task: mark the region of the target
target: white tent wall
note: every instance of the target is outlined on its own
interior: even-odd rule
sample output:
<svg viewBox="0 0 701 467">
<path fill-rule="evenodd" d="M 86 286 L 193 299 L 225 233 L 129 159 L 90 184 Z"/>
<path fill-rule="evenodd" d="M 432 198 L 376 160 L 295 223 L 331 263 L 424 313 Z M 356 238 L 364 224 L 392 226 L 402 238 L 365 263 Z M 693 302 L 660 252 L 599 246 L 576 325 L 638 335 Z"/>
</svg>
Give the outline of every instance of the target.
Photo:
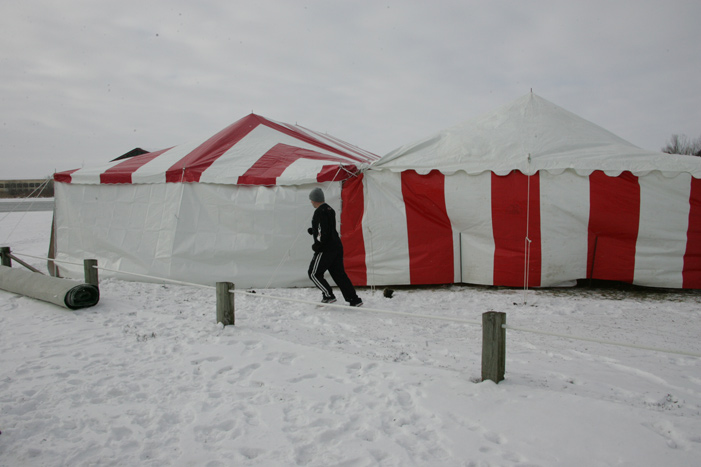
<svg viewBox="0 0 701 467">
<path fill-rule="evenodd" d="M 588 231 L 589 209 L 589 178 L 570 171 L 555 175 L 545 172 L 538 173 L 540 187 L 541 255 L 541 286 L 554 286 L 573 280 L 587 277 Z"/>
<path fill-rule="evenodd" d="M 388 172 L 366 172 L 363 180 L 365 205 L 363 220 L 363 235 L 365 243 L 367 275 L 367 285 L 402 285 L 411 283 L 409 272 L 410 272 L 406 213 L 401 192 L 401 183 L 400 174 Z"/>
<path fill-rule="evenodd" d="M 454 247 L 457 269 L 456 282 L 489 285 L 493 284 L 493 261 L 495 248 L 494 244 L 491 211 L 491 172 L 485 172 L 475 175 L 469 175 L 464 172 L 458 172 L 446 178 L 445 183 L 446 206 L 454 231 L 459 233 L 461 237 Z"/>
<path fill-rule="evenodd" d="M 687 243 L 687 233 L 689 222 L 691 179 L 690 174 L 680 174 L 672 178 L 665 177 L 659 173 L 654 172 L 639 178 L 641 196 L 640 205 L 640 224 L 636 248 L 635 270 L 634 283 L 639 285 L 681 288 L 683 284 L 684 257 Z"/>
<path fill-rule="evenodd" d="M 307 232 L 313 210 L 308 198 L 309 191 L 315 186 L 322 186 L 327 202 L 337 210 L 337 223 L 340 219 L 340 182 L 322 184 L 291 186 L 246 186 L 199 183 L 175 183 L 135 185 L 82 185 L 58 183 L 56 199 L 57 251 L 56 259 L 81 263 L 87 257 L 97 259 L 100 266 L 121 271 L 209 285 L 219 281 L 233 282 L 238 287 L 281 287 L 310 286 L 307 271 L 311 255 L 311 240 Z M 61 273 L 69 277 L 82 277 L 82 267 L 61 264 Z M 101 276 L 141 280 L 129 275 L 101 272 Z"/>
<path fill-rule="evenodd" d="M 59 263 L 59 270 L 64 277 L 80 278 L 84 272 L 80 265 L 84 259 L 98 259 L 100 267 L 159 276 L 166 275 L 170 272 L 170 258 L 178 216 L 181 188 L 175 184 L 131 185 L 127 186 L 105 185 L 84 185 L 55 183 L 55 210 L 56 260 L 73 262 L 79 265 Z"/>
</svg>

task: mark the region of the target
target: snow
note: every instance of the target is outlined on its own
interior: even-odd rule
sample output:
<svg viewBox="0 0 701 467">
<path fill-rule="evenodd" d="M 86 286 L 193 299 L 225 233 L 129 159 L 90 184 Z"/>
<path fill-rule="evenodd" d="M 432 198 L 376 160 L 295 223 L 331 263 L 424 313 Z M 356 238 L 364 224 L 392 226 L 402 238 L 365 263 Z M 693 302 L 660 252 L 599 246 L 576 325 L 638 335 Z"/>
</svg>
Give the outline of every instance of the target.
<svg viewBox="0 0 701 467">
<path fill-rule="evenodd" d="M 177 285 L 131 282 L 102 278 L 100 304 L 76 312 L 0 290 L 0 466 L 227 466 L 231 465 L 386 466 L 610 466 L 701 466 L 701 362 L 699 358 L 507 330 L 506 379 L 500 383 L 480 382 L 481 328 L 475 325 L 375 313 L 370 308 L 481 321 L 482 313 L 492 310 L 507 312 L 507 324 L 550 332 L 701 354 L 701 296 L 698 292 L 600 288 L 524 290 L 466 286 L 397 288 L 393 299 L 383 297 L 382 290 L 360 289 L 367 309 L 340 309 L 261 298 L 265 294 L 317 301 L 320 297 L 315 288 L 256 290 L 256 296 L 236 295 L 236 327 L 215 324 L 216 300 L 214 289 Z M 46 255 L 51 212 L 0 213 L 0 242 L 19 254 Z M 31 265 L 46 267 L 42 260 L 30 259 Z"/>
</svg>

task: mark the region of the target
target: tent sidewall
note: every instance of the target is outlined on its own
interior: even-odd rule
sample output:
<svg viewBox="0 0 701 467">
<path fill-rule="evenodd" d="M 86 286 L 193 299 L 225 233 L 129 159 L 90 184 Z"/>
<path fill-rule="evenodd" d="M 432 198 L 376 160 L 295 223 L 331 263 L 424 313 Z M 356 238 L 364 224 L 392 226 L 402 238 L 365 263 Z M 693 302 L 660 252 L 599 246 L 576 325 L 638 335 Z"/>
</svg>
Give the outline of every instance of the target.
<svg viewBox="0 0 701 467">
<path fill-rule="evenodd" d="M 324 190 L 327 202 L 337 210 L 337 223 L 341 214 L 341 182 L 293 186 L 256 186 L 185 183 L 94 185 L 56 183 L 56 260 L 82 264 L 83 258 L 97 259 L 99 266 L 127 273 L 133 273 L 208 285 L 221 281 L 233 282 L 238 287 L 282 287 L 311 286 L 306 272 L 312 255 L 311 240 L 307 232 L 313 211 L 307 195 L 317 185 Z M 62 276 L 78 278 L 83 276 L 83 267 L 59 262 Z M 117 276 L 124 279 L 145 280 L 141 277 L 102 272 L 102 276 Z"/>
</svg>

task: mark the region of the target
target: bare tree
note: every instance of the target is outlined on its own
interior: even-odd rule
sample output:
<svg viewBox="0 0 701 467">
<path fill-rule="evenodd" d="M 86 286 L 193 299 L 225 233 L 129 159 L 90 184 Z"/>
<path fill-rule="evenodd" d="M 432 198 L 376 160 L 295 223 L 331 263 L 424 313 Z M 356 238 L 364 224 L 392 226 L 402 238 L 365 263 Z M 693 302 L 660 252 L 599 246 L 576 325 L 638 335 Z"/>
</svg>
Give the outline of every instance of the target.
<svg viewBox="0 0 701 467">
<path fill-rule="evenodd" d="M 690 155 L 701 156 L 701 136 L 698 138 L 693 140 L 682 134 L 673 134 L 670 138 L 666 146 L 662 148 L 662 152 L 673 154 Z"/>
</svg>

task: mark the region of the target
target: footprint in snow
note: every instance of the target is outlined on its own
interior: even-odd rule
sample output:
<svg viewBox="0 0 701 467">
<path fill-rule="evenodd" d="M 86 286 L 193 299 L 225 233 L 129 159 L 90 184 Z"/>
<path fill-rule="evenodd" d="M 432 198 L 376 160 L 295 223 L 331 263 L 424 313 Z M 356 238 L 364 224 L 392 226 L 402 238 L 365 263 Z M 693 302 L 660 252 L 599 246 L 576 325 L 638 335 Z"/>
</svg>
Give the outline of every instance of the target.
<svg viewBox="0 0 701 467">
<path fill-rule="evenodd" d="M 317 377 L 317 374 L 307 374 L 288 380 L 288 381 L 292 383 L 298 383 L 303 381 L 307 379 L 313 379 Z"/>
</svg>

